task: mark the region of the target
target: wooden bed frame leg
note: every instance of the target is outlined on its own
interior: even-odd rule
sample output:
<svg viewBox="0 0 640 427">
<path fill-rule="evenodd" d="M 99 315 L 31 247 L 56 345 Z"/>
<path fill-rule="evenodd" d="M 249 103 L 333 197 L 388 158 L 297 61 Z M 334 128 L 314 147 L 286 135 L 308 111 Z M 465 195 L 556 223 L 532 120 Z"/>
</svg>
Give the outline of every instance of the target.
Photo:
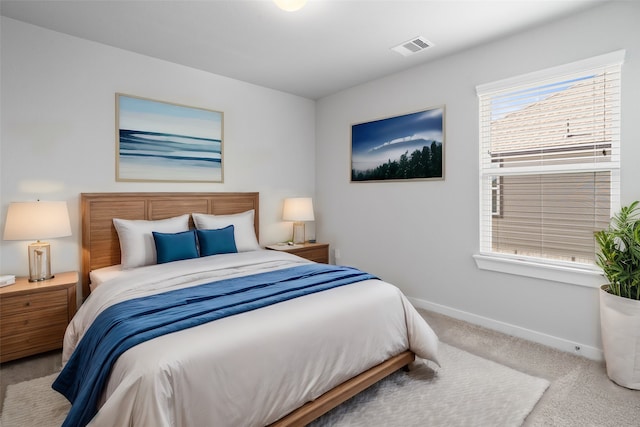
<svg viewBox="0 0 640 427">
<path fill-rule="evenodd" d="M 400 369 L 408 368 L 409 364 L 415 360 L 415 354 L 410 351 L 405 351 L 370 369 L 327 392 L 315 400 L 304 405 L 283 418 L 270 425 L 270 427 L 292 427 L 305 426 L 309 423 L 322 415 L 370 386 L 394 372 Z"/>
</svg>

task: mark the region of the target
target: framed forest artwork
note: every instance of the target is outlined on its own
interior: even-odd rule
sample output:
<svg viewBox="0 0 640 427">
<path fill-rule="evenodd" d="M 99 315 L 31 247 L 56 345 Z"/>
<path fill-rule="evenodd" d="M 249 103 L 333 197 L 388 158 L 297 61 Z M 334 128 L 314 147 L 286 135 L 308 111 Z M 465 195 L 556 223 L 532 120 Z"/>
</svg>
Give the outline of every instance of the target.
<svg viewBox="0 0 640 427">
<path fill-rule="evenodd" d="M 404 180 L 444 180 L 445 106 L 439 106 L 412 113 L 351 125 L 351 182 L 391 181 Z"/>
</svg>

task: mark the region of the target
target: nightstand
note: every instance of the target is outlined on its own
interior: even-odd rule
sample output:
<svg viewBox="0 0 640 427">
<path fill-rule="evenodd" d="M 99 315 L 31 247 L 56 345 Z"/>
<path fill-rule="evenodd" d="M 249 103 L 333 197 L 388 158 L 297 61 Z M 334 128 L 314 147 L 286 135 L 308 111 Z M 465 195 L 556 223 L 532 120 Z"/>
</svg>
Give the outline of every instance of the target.
<svg viewBox="0 0 640 427">
<path fill-rule="evenodd" d="M 267 249 L 285 251 L 315 262 L 329 264 L 329 244 L 323 243 L 310 243 L 306 242 L 306 243 L 292 245 L 280 244 L 267 246 Z"/>
<path fill-rule="evenodd" d="M 4 362 L 47 351 L 62 348 L 64 334 L 67 326 L 76 311 L 76 287 L 80 277 L 76 271 L 70 272 L 57 273 L 54 278 L 38 282 L 29 282 L 27 277 L 16 278 L 16 284 L 0 287 L 0 362 Z"/>
</svg>

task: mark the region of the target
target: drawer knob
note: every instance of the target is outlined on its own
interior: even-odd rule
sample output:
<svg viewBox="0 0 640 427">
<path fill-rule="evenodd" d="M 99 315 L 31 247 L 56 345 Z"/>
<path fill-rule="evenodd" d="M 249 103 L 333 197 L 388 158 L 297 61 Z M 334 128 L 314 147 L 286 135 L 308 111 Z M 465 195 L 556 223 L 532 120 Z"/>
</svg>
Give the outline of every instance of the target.
<svg viewBox="0 0 640 427">
<path fill-rule="evenodd" d="M 27 307 L 31 305 L 31 302 L 27 302 L 26 301 L 25 306 L 27 306 Z"/>
</svg>

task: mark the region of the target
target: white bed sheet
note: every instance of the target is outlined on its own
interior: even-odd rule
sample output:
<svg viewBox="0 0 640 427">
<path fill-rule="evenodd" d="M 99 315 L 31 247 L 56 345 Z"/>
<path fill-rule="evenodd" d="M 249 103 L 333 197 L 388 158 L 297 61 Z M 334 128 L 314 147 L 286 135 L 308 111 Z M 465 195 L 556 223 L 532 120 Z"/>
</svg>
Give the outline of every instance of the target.
<svg viewBox="0 0 640 427">
<path fill-rule="evenodd" d="M 90 271 L 89 275 L 90 281 L 90 289 L 92 293 L 98 286 L 106 281 L 110 280 L 122 274 L 123 270 L 121 264 L 112 266 L 106 267 Z"/>
<path fill-rule="evenodd" d="M 273 422 L 350 378 L 407 349 L 414 351 L 418 357 L 437 362 L 437 336 L 396 287 L 379 280 L 368 280 L 298 298 L 153 339 L 126 351 L 114 365 L 104 393 L 100 409 L 90 426 L 262 426 Z M 104 308 L 127 299 L 226 278 L 284 268 L 309 262 L 297 256 L 277 251 L 256 251 L 211 257 L 145 267 L 129 271 L 101 284 L 82 306 L 68 327 L 64 342 L 63 361 L 66 361 L 92 321 Z"/>
</svg>

